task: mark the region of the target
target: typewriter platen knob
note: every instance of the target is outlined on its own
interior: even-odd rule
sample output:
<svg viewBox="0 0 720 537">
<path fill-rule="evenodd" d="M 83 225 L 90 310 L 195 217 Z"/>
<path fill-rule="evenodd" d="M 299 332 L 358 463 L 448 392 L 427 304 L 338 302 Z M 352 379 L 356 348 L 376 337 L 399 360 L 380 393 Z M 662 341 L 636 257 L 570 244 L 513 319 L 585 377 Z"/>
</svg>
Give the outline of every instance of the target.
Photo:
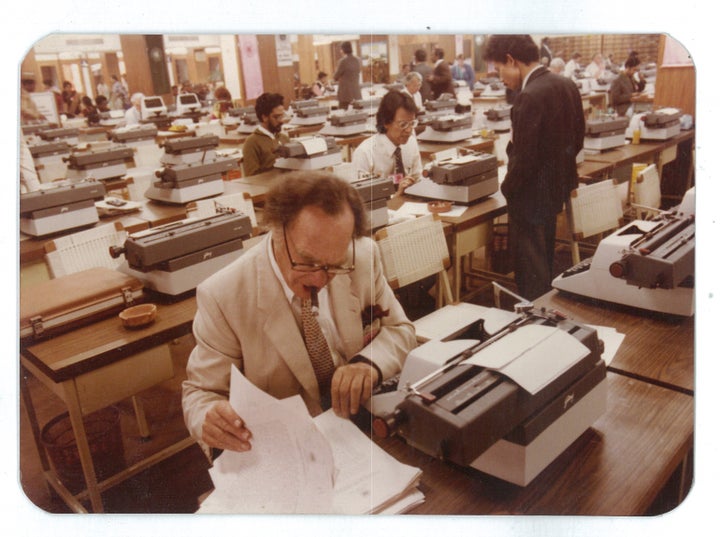
<svg viewBox="0 0 720 537">
<path fill-rule="evenodd" d="M 109 249 L 109 253 L 112 258 L 115 259 L 119 258 L 122 255 L 126 253 L 126 248 L 123 246 L 110 246 Z"/>
<path fill-rule="evenodd" d="M 372 422 L 373 433 L 381 438 L 387 438 L 394 435 L 397 431 L 399 426 L 405 419 L 405 414 L 400 410 L 396 410 L 396 411 L 385 416 L 375 416 Z"/>
</svg>

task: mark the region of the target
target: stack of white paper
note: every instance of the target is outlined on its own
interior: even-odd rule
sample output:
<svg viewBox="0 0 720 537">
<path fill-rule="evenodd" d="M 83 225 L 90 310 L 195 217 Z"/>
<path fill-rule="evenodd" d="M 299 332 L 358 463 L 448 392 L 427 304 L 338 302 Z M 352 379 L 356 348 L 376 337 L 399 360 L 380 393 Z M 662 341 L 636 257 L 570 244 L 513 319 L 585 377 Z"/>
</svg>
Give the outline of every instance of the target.
<svg viewBox="0 0 720 537">
<path fill-rule="evenodd" d="M 336 416 L 331 410 L 313 420 L 299 396 L 280 401 L 258 389 L 233 367 L 231 374 L 230 402 L 252 432 L 252 450 L 244 453 L 225 451 L 209 470 L 215 489 L 203 502 L 198 513 L 304 514 L 332 513 L 343 514 L 392 513 L 403 512 L 423 501 L 424 497 L 416 488 L 421 470 L 400 463 L 377 446 L 350 421 Z"/>
</svg>

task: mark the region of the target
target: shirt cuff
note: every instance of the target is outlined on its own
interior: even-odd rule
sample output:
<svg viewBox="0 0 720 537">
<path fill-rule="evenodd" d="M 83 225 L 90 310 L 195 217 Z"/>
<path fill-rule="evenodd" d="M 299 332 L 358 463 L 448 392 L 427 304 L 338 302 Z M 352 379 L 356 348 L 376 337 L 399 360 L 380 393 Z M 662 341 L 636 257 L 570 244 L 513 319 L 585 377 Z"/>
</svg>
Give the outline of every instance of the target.
<svg viewBox="0 0 720 537">
<path fill-rule="evenodd" d="M 356 363 L 365 363 L 371 365 L 376 371 L 378 375 L 378 380 L 376 384 L 377 386 L 383 382 L 383 375 L 381 369 L 374 362 L 367 358 L 361 355 L 356 355 L 347 362 L 351 364 Z"/>
</svg>

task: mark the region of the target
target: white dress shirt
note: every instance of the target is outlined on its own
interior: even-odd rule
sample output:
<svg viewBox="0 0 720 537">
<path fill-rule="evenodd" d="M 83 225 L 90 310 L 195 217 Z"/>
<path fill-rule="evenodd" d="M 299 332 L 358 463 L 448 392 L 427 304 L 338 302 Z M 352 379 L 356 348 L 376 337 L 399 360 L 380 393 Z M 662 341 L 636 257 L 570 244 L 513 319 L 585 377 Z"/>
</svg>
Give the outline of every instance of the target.
<svg viewBox="0 0 720 537">
<path fill-rule="evenodd" d="M 127 110 L 124 117 L 126 126 L 134 125 L 138 125 L 141 119 L 141 115 L 140 110 L 133 106 Z"/>
<path fill-rule="evenodd" d="M 363 141 L 353 153 L 352 162 L 357 171 L 373 173 L 383 177 L 389 177 L 395 174 L 395 163 L 394 152 L 396 147 L 385 134 L 378 133 Z M 416 138 L 413 134 L 406 143 L 401 146 L 401 153 L 405 175 L 412 177 L 416 180 L 420 178 L 422 171 L 422 164 L 418 144 Z"/>
<path fill-rule="evenodd" d="M 323 287 L 318 292 L 318 313 L 317 320 L 326 339 L 335 365 L 338 366 L 346 363 L 347 359 L 338 349 L 341 349 L 339 332 L 334 321 L 332 309 L 327 291 L 327 287 Z M 277 263 L 272 246 L 273 242 L 271 239 L 268 243 L 268 254 L 273 271 L 275 275 L 281 284 L 285 295 L 292 309 L 299 327 L 302 332 L 301 317 L 301 301 L 294 293 L 287 284 Z"/>
<path fill-rule="evenodd" d="M 405 86 L 402 91 L 406 93 L 412 97 L 416 106 L 418 111 L 420 111 L 424 109 L 422 100 L 422 96 L 419 90 L 414 93 L 414 94 L 409 91 Z"/>
</svg>

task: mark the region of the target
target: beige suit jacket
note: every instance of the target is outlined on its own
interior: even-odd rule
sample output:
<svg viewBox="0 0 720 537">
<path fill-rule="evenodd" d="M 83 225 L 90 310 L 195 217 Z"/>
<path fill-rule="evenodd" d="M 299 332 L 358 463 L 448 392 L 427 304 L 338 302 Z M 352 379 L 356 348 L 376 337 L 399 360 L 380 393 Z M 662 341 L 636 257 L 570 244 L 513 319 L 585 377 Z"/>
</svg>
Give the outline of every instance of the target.
<svg viewBox="0 0 720 537">
<path fill-rule="evenodd" d="M 206 413 L 215 402 L 228 398 L 231 365 L 237 366 L 250 381 L 263 390 L 280 399 L 300 393 L 312 415 L 321 412 L 319 389 L 296 319 L 271 266 L 268 254 L 270 235 L 235 261 L 199 285 L 197 291 L 198 308 L 193 327 L 196 345 L 190 356 L 187 368 L 187 379 L 183 385 L 183 407 L 186 424 L 192 436 L 199 442 Z M 340 355 L 347 361 L 359 354 L 379 367 L 385 379 L 399 372 L 409 351 L 416 345 L 414 328 L 397 301 L 383 274 L 377 245 L 368 237 L 356 241 L 356 270 L 347 275 L 337 275 L 328 285 L 329 297 L 341 342 Z M 366 307 L 377 305 L 388 312 L 376 337 L 368 345 L 364 344 L 361 314 Z"/>
</svg>

